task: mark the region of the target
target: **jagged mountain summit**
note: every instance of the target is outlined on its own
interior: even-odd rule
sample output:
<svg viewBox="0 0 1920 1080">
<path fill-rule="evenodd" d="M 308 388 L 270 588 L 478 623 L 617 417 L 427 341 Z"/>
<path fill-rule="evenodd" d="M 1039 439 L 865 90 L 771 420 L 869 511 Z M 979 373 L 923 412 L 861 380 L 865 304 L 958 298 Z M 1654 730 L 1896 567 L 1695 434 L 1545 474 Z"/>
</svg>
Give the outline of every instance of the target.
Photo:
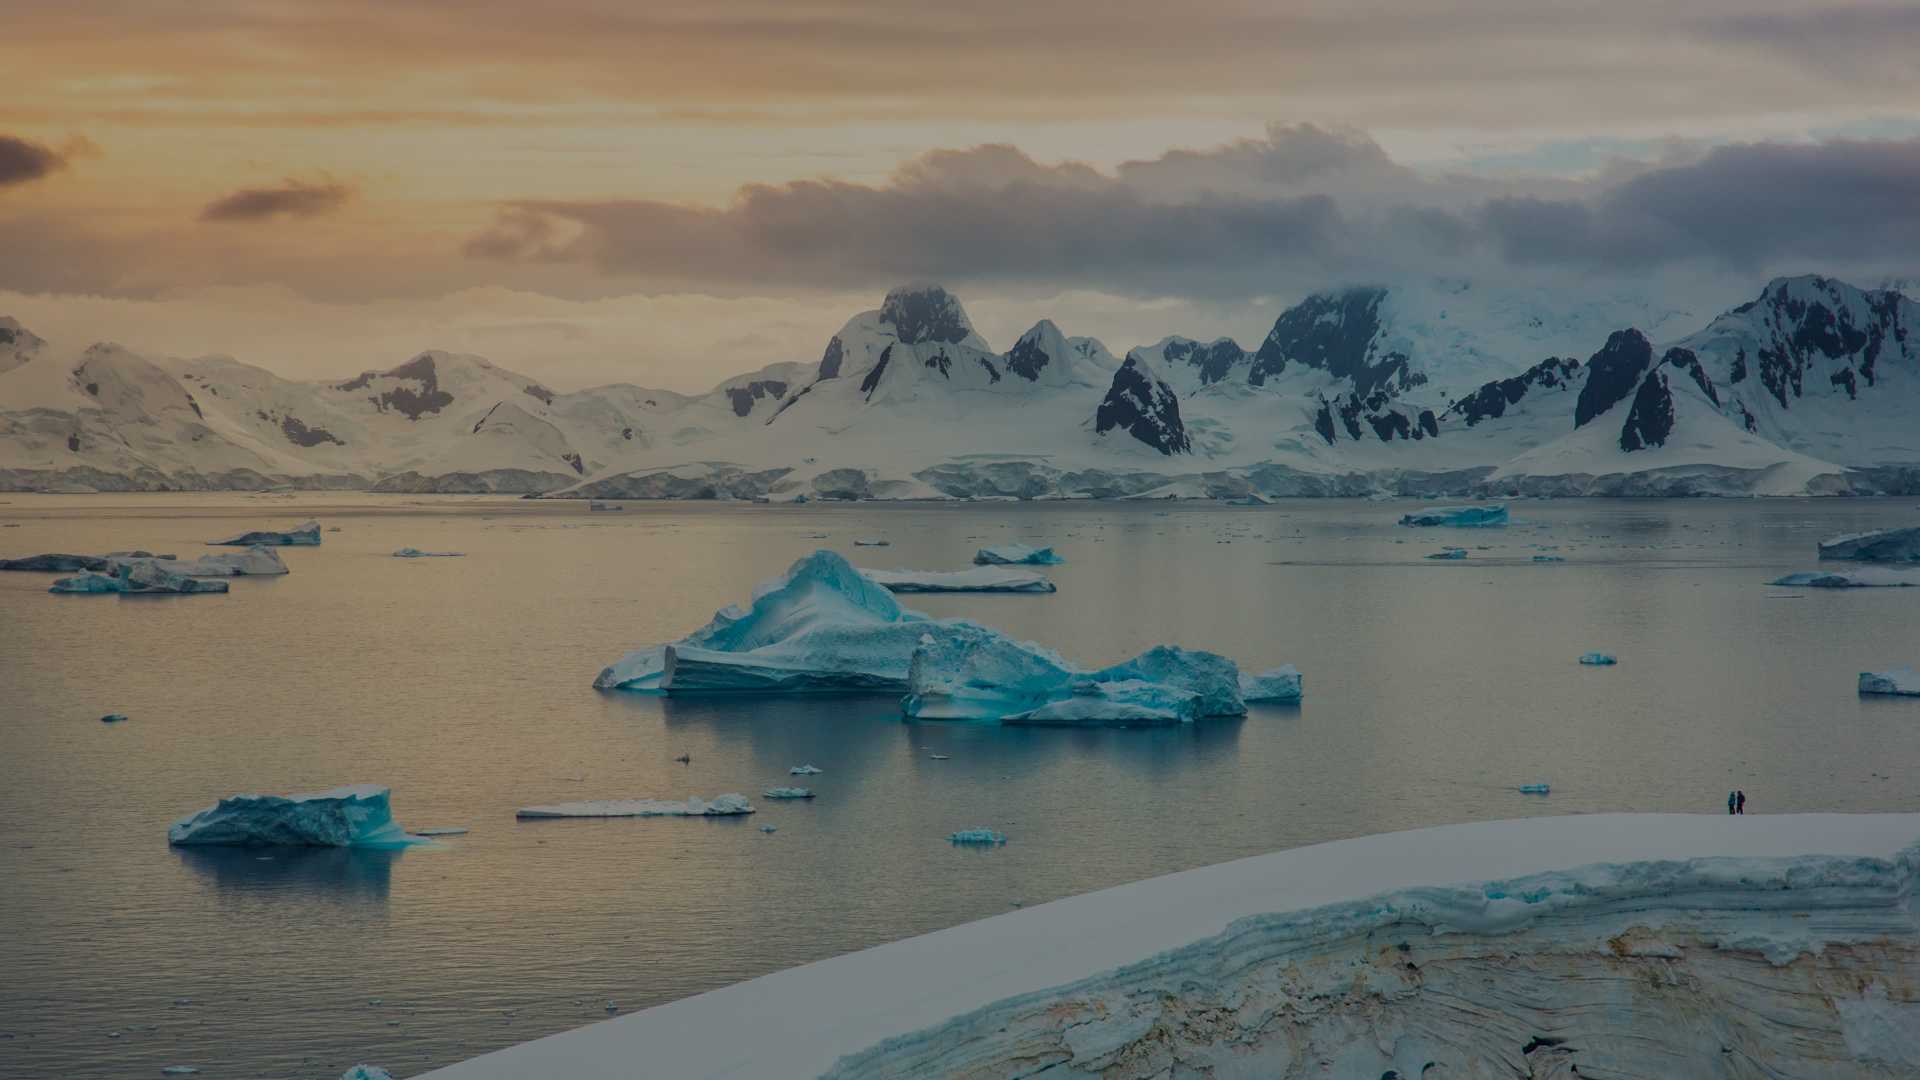
<svg viewBox="0 0 1920 1080">
<path fill-rule="evenodd" d="M 1173 336 L 1116 357 L 1101 343 L 1042 320 L 1000 352 L 978 334 L 959 299 L 938 284 L 896 288 L 829 338 L 816 361 L 781 362 L 692 396 L 620 384 L 561 394 L 479 357 L 428 350 L 397 365 L 327 382 L 294 382 L 229 358 L 151 359 L 109 343 L 66 354 L 10 319 L 0 319 L 0 488 L 87 485 L 104 489 L 256 488 L 283 484 L 396 491 L 518 492 L 593 498 L 890 498 L 1223 497 L 1334 494 L 1786 494 L 1920 491 L 1920 308 L 1898 292 L 1800 276 L 1771 281 L 1757 298 L 1706 323 L 1626 299 L 1478 289 L 1464 283 L 1331 290 L 1281 311 L 1259 345 Z"/>
</svg>

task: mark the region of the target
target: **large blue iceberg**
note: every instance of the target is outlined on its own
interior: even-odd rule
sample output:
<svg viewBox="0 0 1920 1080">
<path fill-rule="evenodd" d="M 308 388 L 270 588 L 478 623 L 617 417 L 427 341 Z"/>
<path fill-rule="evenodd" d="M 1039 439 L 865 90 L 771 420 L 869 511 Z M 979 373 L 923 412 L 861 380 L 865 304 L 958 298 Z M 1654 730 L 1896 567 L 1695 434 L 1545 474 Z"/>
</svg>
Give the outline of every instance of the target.
<svg viewBox="0 0 1920 1080">
<path fill-rule="evenodd" d="M 1163 645 L 1123 663 L 1099 670 L 1082 669 L 1047 649 L 966 620 L 934 619 L 901 607 L 891 593 L 831 551 L 820 550 L 795 562 L 786 575 L 758 586 L 750 609 L 730 605 L 705 627 L 678 641 L 633 652 L 600 672 L 595 687 L 672 694 L 731 692 L 905 691 L 904 712 L 914 717 L 1001 720 L 1032 723 L 1129 722 L 1182 722 L 1200 717 L 1244 715 L 1239 671 L 1231 659 Z"/>
<path fill-rule="evenodd" d="M 48 591 L 55 593 L 101 594 L 149 594 L 154 595 L 215 594 L 228 592 L 228 583 L 223 580 L 208 580 L 167 569 L 163 563 L 155 560 L 135 560 L 131 561 L 110 561 L 109 573 L 89 573 L 55 580 Z"/>
<path fill-rule="evenodd" d="M 1881 672 L 1861 672 L 1858 678 L 1858 693 L 1865 695 L 1920 696 L 1920 672 L 1911 667 L 1904 667 Z"/>
<path fill-rule="evenodd" d="M 1502 503 L 1483 506 L 1433 507 L 1403 515 L 1398 523 L 1404 526 L 1429 527 L 1437 526 L 1474 527 L 1505 526 L 1509 520 L 1507 506 Z"/>
<path fill-rule="evenodd" d="M 978 549 L 974 558 L 975 563 L 981 565 L 1057 565 L 1065 561 L 1049 547 L 1035 547 L 1020 543 L 1007 543 Z"/>
<path fill-rule="evenodd" d="M 1836 536 L 1820 542 L 1818 548 L 1820 558 L 1868 561 L 1920 561 L 1920 526 L 1915 526 Z"/>
<path fill-rule="evenodd" d="M 210 546 L 318 546 L 321 542 L 321 528 L 317 521 L 310 520 L 287 531 L 273 531 L 263 530 L 246 532 L 229 539 L 208 542 Z"/>
<path fill-rule="evenodd" d="M 388 787 L 361 783 L 314 794 L 283 796 L 242 794 L 222 799 L 215 805 L 174 822 L 167 833 L 170 844 L 180 846 L 286 846 L 399 848 L 423 841 L 405 832 L 391 817 Z"/>
</svg>

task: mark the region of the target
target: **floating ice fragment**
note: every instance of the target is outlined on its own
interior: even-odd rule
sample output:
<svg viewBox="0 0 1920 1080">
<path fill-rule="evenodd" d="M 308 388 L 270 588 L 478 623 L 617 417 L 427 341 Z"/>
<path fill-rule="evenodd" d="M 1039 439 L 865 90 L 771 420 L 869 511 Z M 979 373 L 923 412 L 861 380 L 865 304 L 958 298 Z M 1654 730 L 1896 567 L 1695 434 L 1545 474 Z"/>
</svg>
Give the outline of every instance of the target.
<svg viewBox="0 0 1920 1080">
<path fill-rule="evenodd" d="M 1531 560 L 1536 563 L 1557 563 L 1566 561 L 1564 557 L 1556 555 L 1534 555 Z"/>
<path fill-rule="evenodd" d="M 1550 793 L 1550 785 L 1543 782 L 1541 783 L 1531 783 L 1519 785 L 1518 791 L 1525 794 L 1535 794 L 1544 795 Z"/>
<path fill-rule="evenodd" d="M 229 591 L 225 580 L 206 580 L 170 571 L 154 560 L 116 563 L 110 574 L 86 573 L 79 576 L 55 580 L 49 590 L 54 593 L 179 595 L 184 594 L 222 594 Z"/>
<path fill-rule="evenodd" d="M 161 1067 L 159 1071 L 164 1075 L 191 1075 L 196 1074 L 200 1071 L 197 1067 L 182 1065 L 171 1065 Z"/>
<path fill-rule="evenodd" d="M 354 1066 L 343 1073 L 339 1080 L 393 1080 L 391 1073 L 380 1067 L 362 1064 Z"/>
<path fill-rule="evenodd" d="M 392 553 L 393 557 L 398 558 L 460 557 L 464 556 L 463 552 L 446 551 L 446 552 L 427 551 L 411 547 L 404 547 Z"/>
<path fill-rule="evenodd" d="M 1058 565 L 1065 561 L 1050 547 L 1037 547 L 1020 543 L 1008 543 L 979 548 L 973 560 L 978 565 Z"/>
<path fill-rule="evenodd" d="M 321 542 L 321 529 L 317 521 L 310 520 L 289 530 L 281 532 L 264 530 L 247 532 L 226 540 L 208 542 L 209 546 L 318 546 Z"/>
<path fill-rule="evenodd" d="M 1774 586 L 1790 586 L 1840 589 L 1875 587 L 1920 587 L 1920 572 L 1900 571 L 1879 567 L 1865 567 L 1859 569 L 1840 571 L 1814 571 L 1789 574 L 1767 583 Z"/>
<path fill-rule="evenodd" d="M 1920 696 L 1920 672 L 1911 667 L 1903 667 L 1882 672 L 1862 672 L 1859 676 L 1858 690 L 1861 695 Z"/>
<path fill-rule="evenodd" d="M 114 713 L 109 713 L 100 717 L 100 721 L 109 724 L 123 722 L 129 718 L 124 714 Z"/>
<path fill-rule="evenodd" d="M 684 802 L 650 799 L 613 800 L 590 800 L 526 807 L 516 810 L 516 817 L 522 819 L 589 818 L 732 816 L 754 813 L 754 809 L 745 796 L 735 793 L 719 795 L 710 802 L 693 796 Z"/>
<path fill-rule="evenodd" d="M 855 539 L 852 544 L 857 547 L 886 547 L 891 546 L 890 540 L 878 538 L 871 538 L 867 539 Z"/>
<path fill-rule="evenodd" d="M 1920 526 L 1914 526 L 1835 536 L 1819 543 L 1819 557 L 1823 559 L 1841 559 L 1867 561 L 1920 561 Z"/>
<path fill-rule="evenodd" d="M 1508 508 L 1503 503 L 1482 506 L 1431 507 L 1401 516 L 1399 523 L 1404 526 L 1427 527 L 1439 526 L 1462 527 L 1478 527 L 1503 526 L 1509 523 Z"/>
<path fill-rule="evenodd" d="M 777 831 L 777 826 L 770 824 L 764 824 L 759 827 L 761 832 L 765 834 L 771 834 Z"/>
<path fill-rule="evenodd" d="M 412 835 L 422 837 L 437 837 L 467 835 L 470 830 L 466 827 L 434 827 L 413 830 Z"/>
<path fill-rule="evenodd" d="M 1424 556 L 1427 560 L 1462 560 L 1468 557 L 1467 549 L 1460 548 L 1449 548 L 1442 551 Z"/>
<path fill-rule="evenodd" d="M 1591 666 L 1609 666 L 1617 664 L 1617 660 L 1614 656 L 1599 652 L 1589 652 L 1579 656 L 1579 663 Z"/>
<path fill-rule="evenodd" d="M 971 827 L 954 832 L 948 838 L 951 843 L 959 845 L 982 845 L 987 846 L 1006 844 L 1006 836 L 987 827 Z"/>
<path fill-rule="evenodd" d="M 862 569 L 859 573 L 895 593 L 981 592 L 1053 593 L 1057 587 L 1043 575 L 1032 572 L 981 566 L 965 570 L 951 571 L 890 570 Z"/>
<path fill-rule="evenodd" d="M 589 512 L 612 512 L 624 510 L 624 506 L 620 504 L 609 503 L 598 500 L 590 500 L 588 506 Z"/>
<path fill-rule="evenodd" d="M 1240 693 L 1243 700 L 1248 703 L 1296 703 L 1301 701 L 1303 692 L 1303 678 L 1296 666 L 1289 664 L 1267 670 L 1255 675 L 1241 675 L 1239 681 Z"/>
<path fill-rule="evenodd" d="M 216 805 L 174 822 L 167 836 L 172 845 L 255 846 L 271 845 L 394 848 L 421 842 L 392 820 L 388 787 L 361 783 L 314 794 L 287 796 L 237 795 L 220 800 Z"/>
<path fill-rule="evenodd" d="M 797 766 L 791 767 L 789 771 L 790 775 L 816 775 L 825 771 L 811 764 L 804 764 Z"/>
<path fill-rule="evenodd" d="M 763 791 L 763 796 L 770 799 L 810 799 L 816 796 L 809 788 L 797 787 L 777 787 Z"/>
</svg>

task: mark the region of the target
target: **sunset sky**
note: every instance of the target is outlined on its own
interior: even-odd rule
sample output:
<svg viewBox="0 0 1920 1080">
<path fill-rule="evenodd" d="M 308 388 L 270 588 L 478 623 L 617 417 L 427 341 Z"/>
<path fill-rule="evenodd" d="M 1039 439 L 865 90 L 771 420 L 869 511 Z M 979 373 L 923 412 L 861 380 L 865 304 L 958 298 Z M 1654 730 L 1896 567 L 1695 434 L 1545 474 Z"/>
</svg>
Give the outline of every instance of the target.
<svg viewBox="0 0 1920 1080">
<path fill-rule="evenodd" d="M 1174 332 L 1255 340 L 1279 306 L 1326 285 L 1440 274 L 1573 287 L 1667 290 L 1708 307 L 1739 301 L 1775 272 L 1828 271 L 1867 285 L 1920 273 L 1920 4 L 1840 0 L 1333 2 L 952 1 L 488 0 L 457 4 L 402 0 L 31 0 L 7 5 L 0 117 L 0 309 L 63 347 L 108 337 L 150 352 L 225 353 L 301 378 L 389 366 L 428 346 L 475 351 L 564 387 L 617 380 L 689 390 L 773 360 L 813 360 L 837 325 L 897 280 L 938 279 L 959 291 L 989 339 L 1001 345 L 1042 314 L 1121 349 Z"/>
</svg>

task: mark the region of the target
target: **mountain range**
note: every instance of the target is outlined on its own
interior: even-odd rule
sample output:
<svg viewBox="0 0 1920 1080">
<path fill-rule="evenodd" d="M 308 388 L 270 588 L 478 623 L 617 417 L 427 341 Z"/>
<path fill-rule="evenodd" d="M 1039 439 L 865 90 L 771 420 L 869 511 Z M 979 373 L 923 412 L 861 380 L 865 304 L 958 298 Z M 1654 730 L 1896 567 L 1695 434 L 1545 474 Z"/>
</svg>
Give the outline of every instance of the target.
<svg viewBox="0 0 1920 1080">
<path fill-rule="evenodd" d="M 0 317 L 0 489 L 131 490 L 329 488 L 403 492 L 489 492 L 589 498 L 1258 498 L 1297 495 L 1513 495 L 1902 494 L 1920 492 L 1920 306 L 1900 293 L 1807 276 L 1771 280 L 1755 299 L 1707 321 L 1631 298 L 1557 296 L 1452 283 L 1330 290 L 1283 310 L 1258 346 L 1174 336 L 1118 356 L 1043 319 L 1001 352 L 980 337 L 957 297 L 936 284 L 892 289 L 877 309 L 854 315 L 812 360 L 777 363 L 693 396 L 620 384 L 562 394 L 479 357 L 434 351 L 333 382 L 292 381 L 230 358 L 150 358 L 108 342 L 66 352 Z"/>
</svg>

